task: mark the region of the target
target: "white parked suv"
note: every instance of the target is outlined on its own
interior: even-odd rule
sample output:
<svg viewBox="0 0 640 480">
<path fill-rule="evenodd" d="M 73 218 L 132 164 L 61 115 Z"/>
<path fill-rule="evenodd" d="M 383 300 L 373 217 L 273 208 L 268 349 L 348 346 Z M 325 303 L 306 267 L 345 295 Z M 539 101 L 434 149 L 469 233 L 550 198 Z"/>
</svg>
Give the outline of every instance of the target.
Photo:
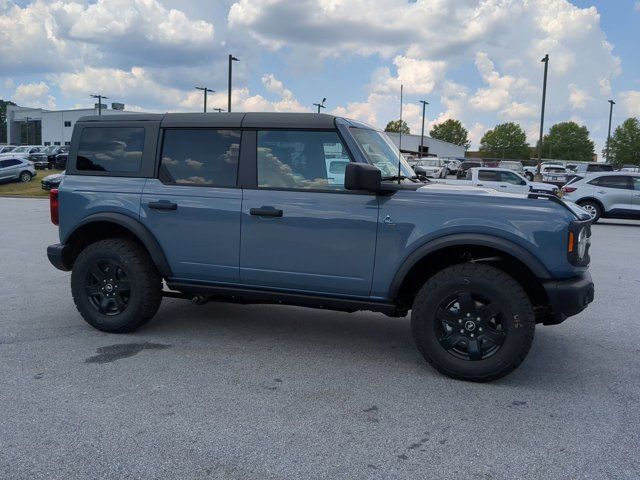
<svg viewBox="0 0 640 480">
<path fill-rule="evenodd" d="M 640 173 L 622 172 L 601 172 L 587 175 L 566 185 L 562 189 L 563 198 L 576 203 L 586 210 L 591 216 L 595 222 L 600 218 L 615 218 L 640 219 Z"/>
</svg>

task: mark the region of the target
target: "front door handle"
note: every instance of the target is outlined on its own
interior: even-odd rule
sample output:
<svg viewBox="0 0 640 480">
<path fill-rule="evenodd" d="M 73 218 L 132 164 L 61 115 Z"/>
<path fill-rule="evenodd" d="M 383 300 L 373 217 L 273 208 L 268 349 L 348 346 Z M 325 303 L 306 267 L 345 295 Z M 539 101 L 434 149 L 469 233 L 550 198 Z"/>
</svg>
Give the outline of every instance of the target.
<svg viewBox="0 0 640 480">
<path fill-rule="evenodd" d="M 257 208 L 250 208 L 250 214 L 255 216 L 276 217 L 283 217 L 283 212 L 281 209 L 277 209 L 273 207 L 263 207 Z"/>
<path fill-rule="evenodd" d="M 160 210 L 177 210 L 178 205 L 175 203 L 171 202 L 164 200 L 166 201 L 149 202 L 147 206 L 151 209 Z"/>
</svg>

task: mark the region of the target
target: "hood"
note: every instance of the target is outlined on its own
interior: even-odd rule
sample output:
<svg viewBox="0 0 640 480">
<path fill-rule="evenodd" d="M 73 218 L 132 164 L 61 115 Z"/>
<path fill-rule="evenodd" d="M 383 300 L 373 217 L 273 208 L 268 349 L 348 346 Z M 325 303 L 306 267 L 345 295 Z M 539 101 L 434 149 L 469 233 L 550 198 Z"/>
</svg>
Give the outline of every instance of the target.
<svg viewBox="0 0 640 480">
<path fill-rule="evenodd" d="M 502 192 L 489 188 L 485 188 L 468 185 L 457 185 L 434 182 L 431 182 L 422 187 L 419 188 L 415 191 L 426 193 L 437 192 L 449 194 L 485 195 L 495 197 L 526 198 L 525 195 Z"/>
<path fill-rule="evenodd" d="M 581 220 L 586 220 L 590 218 L 590 215 L 581 207 L 573 202 L 567 200 L 563 200 L 564 204 Z"/>
<path fill-rule="evenodd" d="M 51 181 L 61 179 L 64 175 L 64 173 L 59 173 L 55 174 L 49 175 L 43 178 L 42 181 Z"/>
<path fill-rule="evenodd" d="M 537 182 L 529 182 L 529 186 L 530 186 L 536 189 L 542 190 L 542 189 L 551 191 L 553 190 L 557 190 L 556 186 L 545 183 Z"/>
</svg>

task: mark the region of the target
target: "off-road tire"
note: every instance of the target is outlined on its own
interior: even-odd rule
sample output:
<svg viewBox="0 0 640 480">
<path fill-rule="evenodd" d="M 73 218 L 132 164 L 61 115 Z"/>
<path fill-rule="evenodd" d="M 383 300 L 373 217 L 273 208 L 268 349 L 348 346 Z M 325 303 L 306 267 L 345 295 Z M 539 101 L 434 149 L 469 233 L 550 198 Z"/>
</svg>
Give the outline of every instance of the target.
<svg viewBox="0 0 640 480">
<path fill-rule="evenodd" d="M 594 223 L 595 223 L 601 218 L 602 214 L 602 208 L 599 203 L 596 202 L 591 200 L 585 200 L 578 202 L 578 206 L 592 208 L 596 215 L 592 217 L 593 224 Z"/>
<path fill-rule="evenodd" d="M 518 282 L 503 271 L 488 265 L 473 263 L 466 263 L 449 267 L 437 273 L 427 281 L 419 291 L 414 301 L 411 317 L 412 332 L 417 347 L 429 364 L 441 373 L 456 379 L 478 382 L 492 381 L 507 375 L 519 366 L 526 356 L 534 339 L 535 319 L 532 305 L 528 296 Z M 489 299 L 501 310 L 500 318 L 506 330 L 502 346 L 489 357 L 476 360 L 469 360 L 456 357 L 441 345 L 439 338 L 440 321 L 436 319 L 436 313 L 445 299 L 460 292 L 466 292 Z M 486 340 L 481 341 L 486 345 Z"/>
<path fill-rule="evenodd" d="M 79 255 L 74 263 L 71 276 L 71 286 L 73 298 L 78 311 L 89 324 L 99 330 L 111 333 L 125 333 L 134 331 L 152 318 L 158 310 L 162 300 L 162 279 L 146 250 L 134 241 L 123 238 L 113 238 L 95 242 L 84 249 Z M 107 315 L 100 312 L 92 305 L 90 297 L 85 291 L 86 279 L 89 274 L 89 269 L 97 262 L 116 262 L 123 267 L 130 282 L 130 293 L 126 307 L 123 311 L 114 315 Z"/>
</svg>

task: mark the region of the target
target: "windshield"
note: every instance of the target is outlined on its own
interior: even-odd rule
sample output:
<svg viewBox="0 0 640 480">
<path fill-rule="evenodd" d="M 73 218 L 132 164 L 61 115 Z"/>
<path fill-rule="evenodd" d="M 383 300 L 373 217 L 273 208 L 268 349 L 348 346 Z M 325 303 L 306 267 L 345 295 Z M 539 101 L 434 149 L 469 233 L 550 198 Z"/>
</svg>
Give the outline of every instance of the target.
<svg viewBox="0 0 640 480">
<path fill-rule="evenodd" d="M 28 152 L 29 148 L 30 147 L 24 146 L 22 147 L 18 147 L 12 151 L 15 153 Z"/>
<path fill-rule="evenodd" d="M 432 159 L 434 160 L 421 160 L 417 162 L 418 167 L 419 166 L 426 166 L 439 167 L 441 166 L 441 162 L 437 159 Z"/>
<path fill-rule="evenodd" d="M 398 166 L 400 162 L 400 175 L 410 178 L 416 175 L 415 174 L 402 155 L 399 155 L 399 150 L 386 134 L 378 131 L 361 128 L 353 127 L 349 130 L 369 162 L 380 170 L 383 177 L 390 177 L 398 174 Z"/>
</svg>

